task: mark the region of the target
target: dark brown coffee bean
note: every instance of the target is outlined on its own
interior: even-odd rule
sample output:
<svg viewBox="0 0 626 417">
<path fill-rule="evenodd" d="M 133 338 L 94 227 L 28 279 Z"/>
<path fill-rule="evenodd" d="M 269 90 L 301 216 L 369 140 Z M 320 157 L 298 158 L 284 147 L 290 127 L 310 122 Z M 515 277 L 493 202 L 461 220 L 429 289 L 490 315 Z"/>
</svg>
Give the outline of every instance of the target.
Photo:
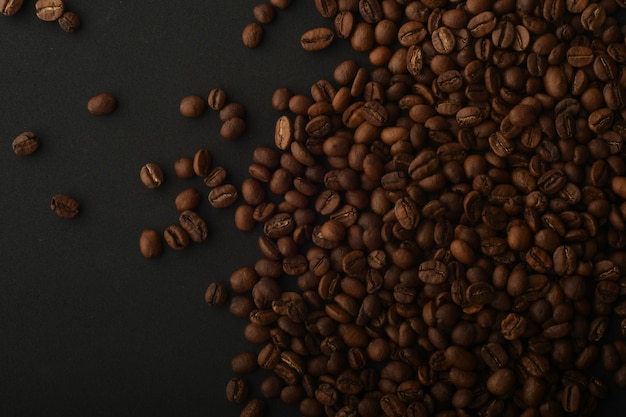
<svg viewBox="0 0 626 417">
<path fill-rule="evenodd" d="M 28 131 L 22 133 L 15 138 L 12 143 L 12 148 L 15 154 L 19 156 L 25 156 L 33 154 L 38 148 L 40 142 L 38 136 L 32 132 Z"/>
<path fill-rule="evenodd" d="M 23 0 L 1 0 L 0 3 L 0 12 L 5 15 L 7 16 L 11 16 L 18 12 L 21 8 L 23 4 Z"/>
<path fill-rule="evenodd" d="M 218 282 L 212 282 L 207 288 L 205 292 L 205 302 L 211 307 L 224 305 L 227 301 L 228 295 L 226 287 L 222 284 Z"/>
<path fill-rule="evenodd" d="M 208 230 L 205 222 L 195 211 L 188 210 L 181 213 L 179 217 L 179 222 L 182 228 L 186 231 L 190 238 L 193 242 L 200 243 L 207 239 L 208 235 Z"/>
<path fill-rule="evenodd" d="M 163 171 L 157 164 L 153 163 L 147 163 L 141 168 L 140 173 L 140 178 L 143 184 L 148 188 L 152 189 L 157 188 L 163 183 L 164 179 Z"/>
<path fill-rule="evenodd" d="M 238 138 L 242 136 L 245 131 L 246 127 L 246 123 L 244 119 L 239 117 L 232 117 L 225 121 L 222 125 L 220 129 L 220 135 L 224 138 L 228 140 L 233 140 Z"/>
<path fill-rule="evenodd" d="M 300 39 L 300 43 L 303 49 L 307 51 L 319 51 L 324 49 L 330 46 L 334 39 L 334 34 L 332 30 L 328 28 L 324 27 L 318 27 L 307 31 L 302 35 Z"/>
<path fill-rule="evenodd" d="M 64 194 L 58 194 L 53 196 L 51 200 L 50 207 L 53 213 L 60 217 L 65 218 L 72 218 L 76 217 L 79 213 L 79 203 L 75 199 Z"/>
<path fill-rule="evenodd" d="M 232 377 L 228 382 L 226 386 L 226 396 L 227 400 L 233 403 L 240 404 L 246 401 L 248 396 L 249 388 L 248 383 L 246 380 L 239 377 Z"/>
<path fill-rule="evenodd" d="M 111 94 L 107 93 L 103 93 L 93 97 L 88 101 L 87 106 L 87 110 L 92 114 L 97 116 L 110 114 L 117 108 L 118 104 L 117 99 Z"/>
<path fill-rule="evenodd" d="M 35 4 L 35 8 L 37 17 L 44 21 L 55 21 L 63 15 L 64 9 L 64 4 L 62 0 L 38 0 Z"/>
<path fill-rule="evenodd" d="M 189 246 L 190 240 L 188 233 L 181 226 L 177 225 L 171 225 L 165 229 L 164 234 L 164 239 L 170 248 L 177 250 L 181 250 Z"/>
<path fill-rule="evenodd" d="M 223 184 L 212 189 L 208 195 L 208 200 L 211 205 L 216 208 L 222 208 L 229 207 L 237 201 L 239 194 L 237 190 L 234 185 L 230 184 Z"/>
<path fill-rule="evenodd" d="M 207 104 L 209 108 L 216 111 L 220 111 L 226 105 L 227 97 L 226 93 L 223 89 L 219 88 L 213 88 L 209 93 L 207 99 Z"/>
<path fill-rule="evenodd" d="M 162 245 L 162 240 L 160 234 L 155 230 L 150 229 L 142 231 L 139 241 L 139 246 L 141 254 L 146 258 L 152 258 L 159 257 L 162 253 L 163 246 Z"/>
<path fill-rule="evenodd" d="M 193 162 L 193 170 L 196 175 L 204 178 L 208 175 L 211 169 L 212 160 L 212 156 L 210 151 L 206 149 L 198 149 L 194 155 Z"/>
<path fill-rule="evenodd" d="M 211 188 L 215 188 L 223 184 L 228 176 L 228 174 L 224 167 L 219 166 L 211 169 L 207 176 L 203 180 L 204 184 Z"/>
<path fill-rule="evenodd" d="M 255 48 L 259 46 L 262 40 L 264 32 L 263 27 L 257 22 L 252 22 L 247 24 L 242 31 L 242 41 L 244 45 L 249 48 Z"/>
</svg>

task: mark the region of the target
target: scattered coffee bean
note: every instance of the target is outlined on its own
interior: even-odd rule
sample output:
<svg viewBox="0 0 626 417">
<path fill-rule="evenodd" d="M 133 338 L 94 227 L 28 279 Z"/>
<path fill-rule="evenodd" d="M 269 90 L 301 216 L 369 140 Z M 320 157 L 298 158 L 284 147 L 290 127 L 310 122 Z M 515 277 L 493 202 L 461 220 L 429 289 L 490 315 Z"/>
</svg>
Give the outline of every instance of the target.
<svg viewBox="0 0 626 417">
<path fill-rule="evenodd" d="M 181 213 L 179 217 L 179 222 L 182 228 L 186 231 L 190 238 L 192 242 L 200 243 L 206 240 L 208 236 L 208 231 L 207 226 L 205 222 L 199 215 L 199 214 L 191 210 L 188 210 Z"/>
<path fill-rule="evenodd" d="M 228 295 L 226 287 L 222 284 L 218 282 L 212 282 L 208 287 L 205 293 L 205 302 L 211 307 L 224 305 L 227 301 Z M 232 394 L 238 394 L 233 396 L 235 398 L 239 398 L 241 401 L 234 401 L 231 399 L 228 400 L 235 402 L 242 402 L 247 394 L 247 386 L 245 386 L 246 390 L 245 392 L 235 392 Z M 243 391 L 243 387 L 239 386 L 239 391 Z"/>
<path fill-rule="evenodd" d="M 196 209 L 199 205 L 201 201 L 201 197 L 199 192 L 194 188 L 189 188 L 182 191 L 176 196 L 175 200 L 175 204 L 176 208 L 179 212 L 183 212 L 188 210 L 192 210 Z"/>
<path fill-rule="evenodd" d="M 88 101 L 87 108 L 90 113 L 98 116 L 103 115 L 107 115 L 113 112 L 117 107 L 118 103 L 116 98 L 112 95 L 108 93 L 103 93 L 93 97 Z"/>
<path fill-rule="evenodd" d="M 161 237 L 158 231 L 152 229 L 148 230 L 144 230 L 140 236 L 139 243 L 140 251 L 145 258 L 152 258 L 159 257 L 162 253 L 163 248 L 162 241 Z"/>
<path fill-rule="evenodd" d="M 58 194 L 53 196 L 51 200 L 50 207 L 53 213 L 60 217 L 65 218 L 72 218 L 76 217 L 79 213 L 79 203 L 75 199 L 64 194 Z"/>
<path fill-rule="evenodd" d="M 263 36 L 263 28 L 260 24 L 256 22 L 252 22 L 245 26 L 242 32 L 242 40 L 245 47 L 251 48 L 255 48 L 259 46 L 262 40 Z"/>
<path fill-rule="evenodd" d="M 80 17 L 76 13 L 65 11 L 58 20 L 59 25 L 63 31 L 70 33 L 74 32 L 79 29 L 81 24 Z"/>
<path fill-rule="evenodd" d="M 25 156 L 33 154 L 39 147 L 40 142 L 38 136 L 34 133 L 30 131 L 22 133 L 15 138 L 12 143 L 12 148 L 15 154 L 19 156 Z"/>
<path fill-rule="evenodd" d="M 185 179 L 194 178 L 195 174 L 193 166 L 193 159 L 186 157 L 182 157 L 175 161 L 173 168 L 176 176 L 181 179 Z"/>
<path fill-rule="evenodd" d="M 154 163 L 148 163 L 141 167 L 140 173 L 140 177 L 141 181 L 147 188 L 152 189 L 160 187 L 164 180 L 164 175 L 162 170 L 158 164 Z"/>
<path fill-rule="evenodd" d="M 191 95 L 183 98 L 179 105 L 179 110 L 181 114 L 185 117 L 191 118 L 195 118 L 201 116 L 205 112 L 207 104 L 203 98 L 195 95 Z"/>
<path fill-rule="evenodd" d="M 189 246 L 190 242 L 189 236 L 185 229 L 178 225 L 171 225 L 165 229 L 164 234 L 164 239 L 169 247 L 175 250 L 180 250 L 184 249 Z"/>
<path fill-rule="evenodd" d="M 0 0 L 0 12 L 4 15 L 11 16 L 17 13 L 21 8 L 23 4 L 23 0 Z"/>
<path fill-rule="evenodd" d="M 216 111 L 220 111 L 226 104 L 226 93 L 223 89 L 219 88 L 213 88 L 209 93 L 207 100 L 208 107 Z"/>
</svg>

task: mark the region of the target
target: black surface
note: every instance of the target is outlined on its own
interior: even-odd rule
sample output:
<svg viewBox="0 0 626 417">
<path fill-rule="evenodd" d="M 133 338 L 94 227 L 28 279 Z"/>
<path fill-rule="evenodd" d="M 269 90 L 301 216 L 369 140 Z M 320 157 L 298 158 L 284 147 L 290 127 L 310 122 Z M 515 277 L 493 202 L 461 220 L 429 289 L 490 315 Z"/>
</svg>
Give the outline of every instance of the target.
<svg viewBox="0 0 626 417">
<path fill-rule="evenodd" d="M 209 191 L 199 179 L 181 181 L 172 174 L 172 162 L 205 146 L 213 152 L 215 164 L 225 166 L 237 186 L 244 179 L 254 146 L 272 144 L 276 113 L 270 107 L 271 93 L 279 86 L 308 94 L 311 82 L 332 76 L 332 69 L 348 55 L 363 62 L 366 56 L 353 54 L 345 41 L 320 54 L 302 52 L 297 39 L 305 29 L 330 23 L 318 16 L 312 1 L 296 1 L 290 8 L 278 12 L 277 20 L 266 28 L 263 44 L 253 51 L 241 45 L 241 29 L 251 20 L 254 2 L 225 0 L 167 2 L 163 1 L 93 0 L 85 2 L 67 0 L 67 8 L 80 14 L 84 26 L 74 34 L 63 33 L 57 25 L 36 19 L 31 1 L 15 17 L 0 16 L 0 214 L 0 416 L 150 416 L 154 417 L 238 416 L 240 408 L 225 401 L 224 385 L 231 376 L 230 359 L 235 352 L 258 348 L 247 344 L 241 335 L 245 321 L 231 317 L 226 308 L 208 309 L 202 298 L 209 281 L 225 281 L 235 268 L 253 263 L 259 257 L 255 234 L 237 233 L 232 220 L 234 208 L 215 210 L 205 202 L 199 212 L 209 221 L 209 241 L 179 253 L 167 250 L 159 260 L 144 260 L 138 252 L 138 237 L 143 228 L 163 229 L 178 220 L 173 197 L 187 186 Z M 230 99 L 248 107 L 248 129 L 244 137 L 230 143 L 219 136 L 217 113 L 209 112 L 199 119 L 186 119 L 177 112 L 180 98 L 192 94 L 204 96 L 215 86 L 226 90 Z M 81 201 L 82 213 L 74 220 L 57 219 L 48 208 L 50 197 L 57 193 L 66 193 Z M 34 130 L 42 139 L 41 149 L 31 157 L 19 158 L 10 150 L 11 139 L 24 130 Z M 111 92 L 121 101 L 117 112 L 105 117 L 94 117 L 86 112 L 86 100 L 101 92 Z M 166 183 L 158 190 L 148 190 L 139 182 L 139 168 L 146 162 L 158 162 L 166 171 Z M 272 401 L 272 415 L 298 415 L 297 410 Z"/>
<path fill-rule="evenodd" d="M 174 176 L 171 165 L 181 156 L 192 156 L 201 146 L 212 150 L 215 164 L 225 166 L 234 185 L 244 180 L 254 146 L 273 143 L 274 121 L 279 115 L 270 108 L 271 95 L 276 87 L 287 86 L 297 92 L 307 92 L 312 81 L 332 76 L 332 68 L 344 57 L 339 46 L 323 56 L 302 51 L 298 41 L 303 28 L 327 23 L 318 15 L 312 2 L 297 2 L 279 13 L 274 23 L 267 27 L 263 44 L 252 51 L 241 44 L 241 29 L 253 19 L 251 2 L 222 0 L 173 2 L 91 0 L 66 2 L 66 7 L 80 15 L 84 24 L 75 34 L 64 33 L 56 24 L 37 20 L 31 1 L 14 17 L 0 16 L 0 181 L 2 192 L 0 203 L 0 416 L 236 416 L 240 408 L 225 401 L 224 385 L 231 376 L 230 359 L 233 353 L 252 348 L 241 338 L 245 322 L 231 317 L 226 308 L 210 310 L 203 302 L 204 291 L 211 280 L 226 282 L 234 268 L 257 261 L 256 235 L 237 232 L 232 219 L 234 208 L 216 211 L 205 201 L 200 210 L 211 228 L 209 241 L 179 253 L 167 249 L 159 260 L 143 260 L 138 249 L 138 236 L 144 228 L 162 229 L 178 221 L 173 197 L 187 187 L 197 187 L 205 196 L 209 189 L 198 179 L 182 181 Z M 214 87 L 224 88 L 231 100 L 245 104 L 249 128 L 243 137 L 231 143 L 220 137 L 217 113 L 212 111 L 197 119 L 182 118 L 177 109 L 181 98 L 192 93 L 204 96 Z M 49 199 L 56 193 L 67 193 L 80 201 L 83 213 L 72 221 L 58 218 L 49 211 Z M 87 99 L 101 92 L 112 92 L 121 102 L 116 112 L 106 117 L 92 117 L 86 110 Z M 42 139 L 41 147 L 32 157 L 18 158 L 11 150 L 11 140 L 24 130 L 34 130 Z M 139 168 L 146 162 L 159 162 L 166 172 L 166 183 L 157 190 L 147 190 L 139 181 Z"/>
</svg>

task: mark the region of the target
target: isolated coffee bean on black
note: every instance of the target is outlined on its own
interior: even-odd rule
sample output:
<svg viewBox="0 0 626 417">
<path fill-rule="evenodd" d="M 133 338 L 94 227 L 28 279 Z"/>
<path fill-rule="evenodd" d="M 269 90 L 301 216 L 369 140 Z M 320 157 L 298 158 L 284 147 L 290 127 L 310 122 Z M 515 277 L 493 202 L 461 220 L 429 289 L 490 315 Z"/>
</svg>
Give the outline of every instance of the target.
<svg viewBox="0 0 626 417">
<path fill-rule="evenodd" d="M 88 101 L 87 106 L 88 111 L 92 114 L 97 116 L 110 114 L 116 109 L 118 105 L 118 101 L 112 94 L 108 93 L 103 93 L 93 97 Z"/>
<path fill-rule="evenodd" d="M 65 218 L 72 218 L 76 217 L 79 213 L 79 209 L 80 209 L 78 201 L 71 197 L 64 194 L 58 194 L 53 196 L 51 200 L 50 207 L 53 213 L 60 217 Z"/>
<path fill-rule="evenodd" d="M 36 134 L 30 131 L 22 133 L 15 138 L 12 143 L 12 148 L 15 154 L 19 156 L 25 156 L 33 154 L 39 147 L 40 140 Z"/>
</svg>

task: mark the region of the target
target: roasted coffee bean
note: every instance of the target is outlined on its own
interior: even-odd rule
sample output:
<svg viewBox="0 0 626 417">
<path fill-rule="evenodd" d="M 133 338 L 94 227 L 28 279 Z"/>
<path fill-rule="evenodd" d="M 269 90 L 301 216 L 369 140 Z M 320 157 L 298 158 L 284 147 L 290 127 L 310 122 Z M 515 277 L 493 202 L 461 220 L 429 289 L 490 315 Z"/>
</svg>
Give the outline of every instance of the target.
<svg viewBox="0 0 626 417">
<path fill-rule="evenodd" d="M 181 226 L 177 225 L 171 225 L 165 229 L 164 234 L 164 239 L 170 248 L 177 250 L 181 250 L 189 246 L 190 240 L 188 233 Z"/>
<path fill-rule="evenodd" d="M 215 188 L 223 184 L 227 177 L 228 177 L 228 173 L 224 167 L 219 166 L 211 169 L 207 176 L 203 180 L 206 186 L 211 188 Z"/>
<path fill-rule="evenodd" d="M 65 11 L 61 17 L 57 20 L 62 30 L 69 33 L 74 32 L 80 28 L 81 22 L 80 17 L 76 13 Z"/>
<path fill-rule="evenodd" d="M 53 196 L 51 200 L 50 207 L 53 213 L 62 218 L 72 218 L 76 217 L 79 213 L 79 204 L 77 200 L 64 194 L 58 194 Z"/>
<path fill-rule="evenodd" d="M 239 194 L 236 188 L 231 184 L 224 184 L 219 186 L 218 186 L 211 190 L 208 196 L 208 200 L 211 205 L 216 208 L 222 208 L 229 207 L 237 201 Z"/>
<path fill-rule="evenodd" d="M 245 131 L 246 127 L 246 123 L 244 119 L 239 117 L 232 117 L 225 121 L 222 125 L 220 129 L 220 135 L 224 138 L 228 140 L 233 140 L 238 138 L 242 136 Z"/>
<path fill-rule="evenodd" d="M 209 108 L 213 110 L 218 111 L 222 110 L 225 105 L 226 105 L 227 97 L 226 93 L 223 89 L 219 88 L 213 88 L 209 93 L 207 99 L 207 104 Z"/>
<path fill-rule="evenodd" d="M 190 118 L 195 118 L 201 116 L 205 112 L 207 103 L 205 101 L 202 97 L 195 95 L 191 95 L 183 98 L 179 105 L 179 110 L 182 116 Z"/>
<path fill-rule="evenodd" d="M 194 155 L 193 162 L 193 170 L 196 175 L 204 178 L 210 173 L 212 161 L 212 156 L 210 151 L 202 148 L 198 149 Z"/>
<path fill-rule="evenodd" d="M 192 178 L 195 174 L 193 167 L 193 159 L 186 157 L 182 157 L 175 161 L 173 168 L 175 175 L 179 178 L 183 179 L 187 179 Z"/>
<path fill-rule="evenodd" d="M 152 258 L 159 257 L 162 253 L 163 246 L 162 245 L 162 240 L 160 235 L 157 230 L 150 229 L 142 231 L 139 241 L 139 246 L 141 254 L 146 258 Z"/>
<path fill-rule="evenodd" d="M 102 93 L 95 96 L 90 99 L 87 104 L 87 110 L 92 114 L 97 116 L 110 114 L 116 109 L 118 105 L 118 101 L 112 94 L 108 93 Z"/>
<path fill-rule="evenodd" d="M 328 28 L 324 27 L 319 27 L 317 28 L 311 29 L 302 34 L 300 39 L 300 43 L 303 49 L 307 51 L 319 51 L 324 49 L 330 46 L 334 39 L 334 34 L 332 30 Z"/>
<path fill-rule="evenodd" d="M 15 154 L 19 156 L 25 156 L 33 154 L 39 147 L 40 142 L 38 136 L 32 132 L 28 131 L 22 133 L 15 138 L 12 143 L 12 148 Z"/>
<path fill-rule="evenodd" d="M 44 21 L 55 21 L 63 15 L 64 9 L 64 4 L 62 0 L 38 0 L 35 4 L 35 8 L 37 17 Z"/>
<path fill-rule="evenodd" d="M 1 0 L 0 3 L 0 12 L 5 15 L 7 16 L 11 16 L 18 12 L 21 8 L 23 4 L 23 0 Z"/>
<path fill-rule="evenodd" d="M 226 287 L 222 284 L 218 282 L 212 282 L 208 287 L 205 293 L 205 302 L 211 307 L 224 305 L 227 301 L 228 295 Z"/>
<path fill-rule="evenodd" d="M 175 204 L 176 208 L 179 212 L 183 212 L 187 210 L 192 210 L 196 208 L 200 204 L 201 198 L 200 193 L 194 188 L 188 188 L 177 195 L 175 199 Z"/>
<path fill-rule="evenodd" d="M 228 382 L 226 386 L 226 396 L 227 400 L 233 403 L 240 404 L 246 401 L 248 396 L 249 390 L 248 382 L 244 379 L 239 377 L 232 377 Z"/>
<path fill-rule="evenodd" d="M 143 184 L 148 188 L 152 189 L 157 188 L 163 183 L 164 179 L 163 171 L 157 164 L 153 163 L 147 163 L 141 168 L 140 173 L 140 178 Z"/>
<path fill-rule="evenodd" d="M 249 401 L 242 410 L 239 417 L 261 417 L 265 416 L 266 404 L 263 400 L 255 398 Z"/>
<path fill-rule="evenodd" d="M 257 22 L 252 22 L 247 24 L 242 31 L 242 41 L 245 46 L 249 48 L 255 48 L 259 46 L 262 40 L 264 33 L 263 27 Z"/>
<path fill-rule="evenodd" d="M 182 228 L 186 231 L 190 238 L 193 242 L 200 243 L 207 239 L 208 235 L 208 230 L 205 221 L 195 212 L 191 210 L 188 210 L 181 213 L 179 217 L 179 222 Z"/>
</svg>

